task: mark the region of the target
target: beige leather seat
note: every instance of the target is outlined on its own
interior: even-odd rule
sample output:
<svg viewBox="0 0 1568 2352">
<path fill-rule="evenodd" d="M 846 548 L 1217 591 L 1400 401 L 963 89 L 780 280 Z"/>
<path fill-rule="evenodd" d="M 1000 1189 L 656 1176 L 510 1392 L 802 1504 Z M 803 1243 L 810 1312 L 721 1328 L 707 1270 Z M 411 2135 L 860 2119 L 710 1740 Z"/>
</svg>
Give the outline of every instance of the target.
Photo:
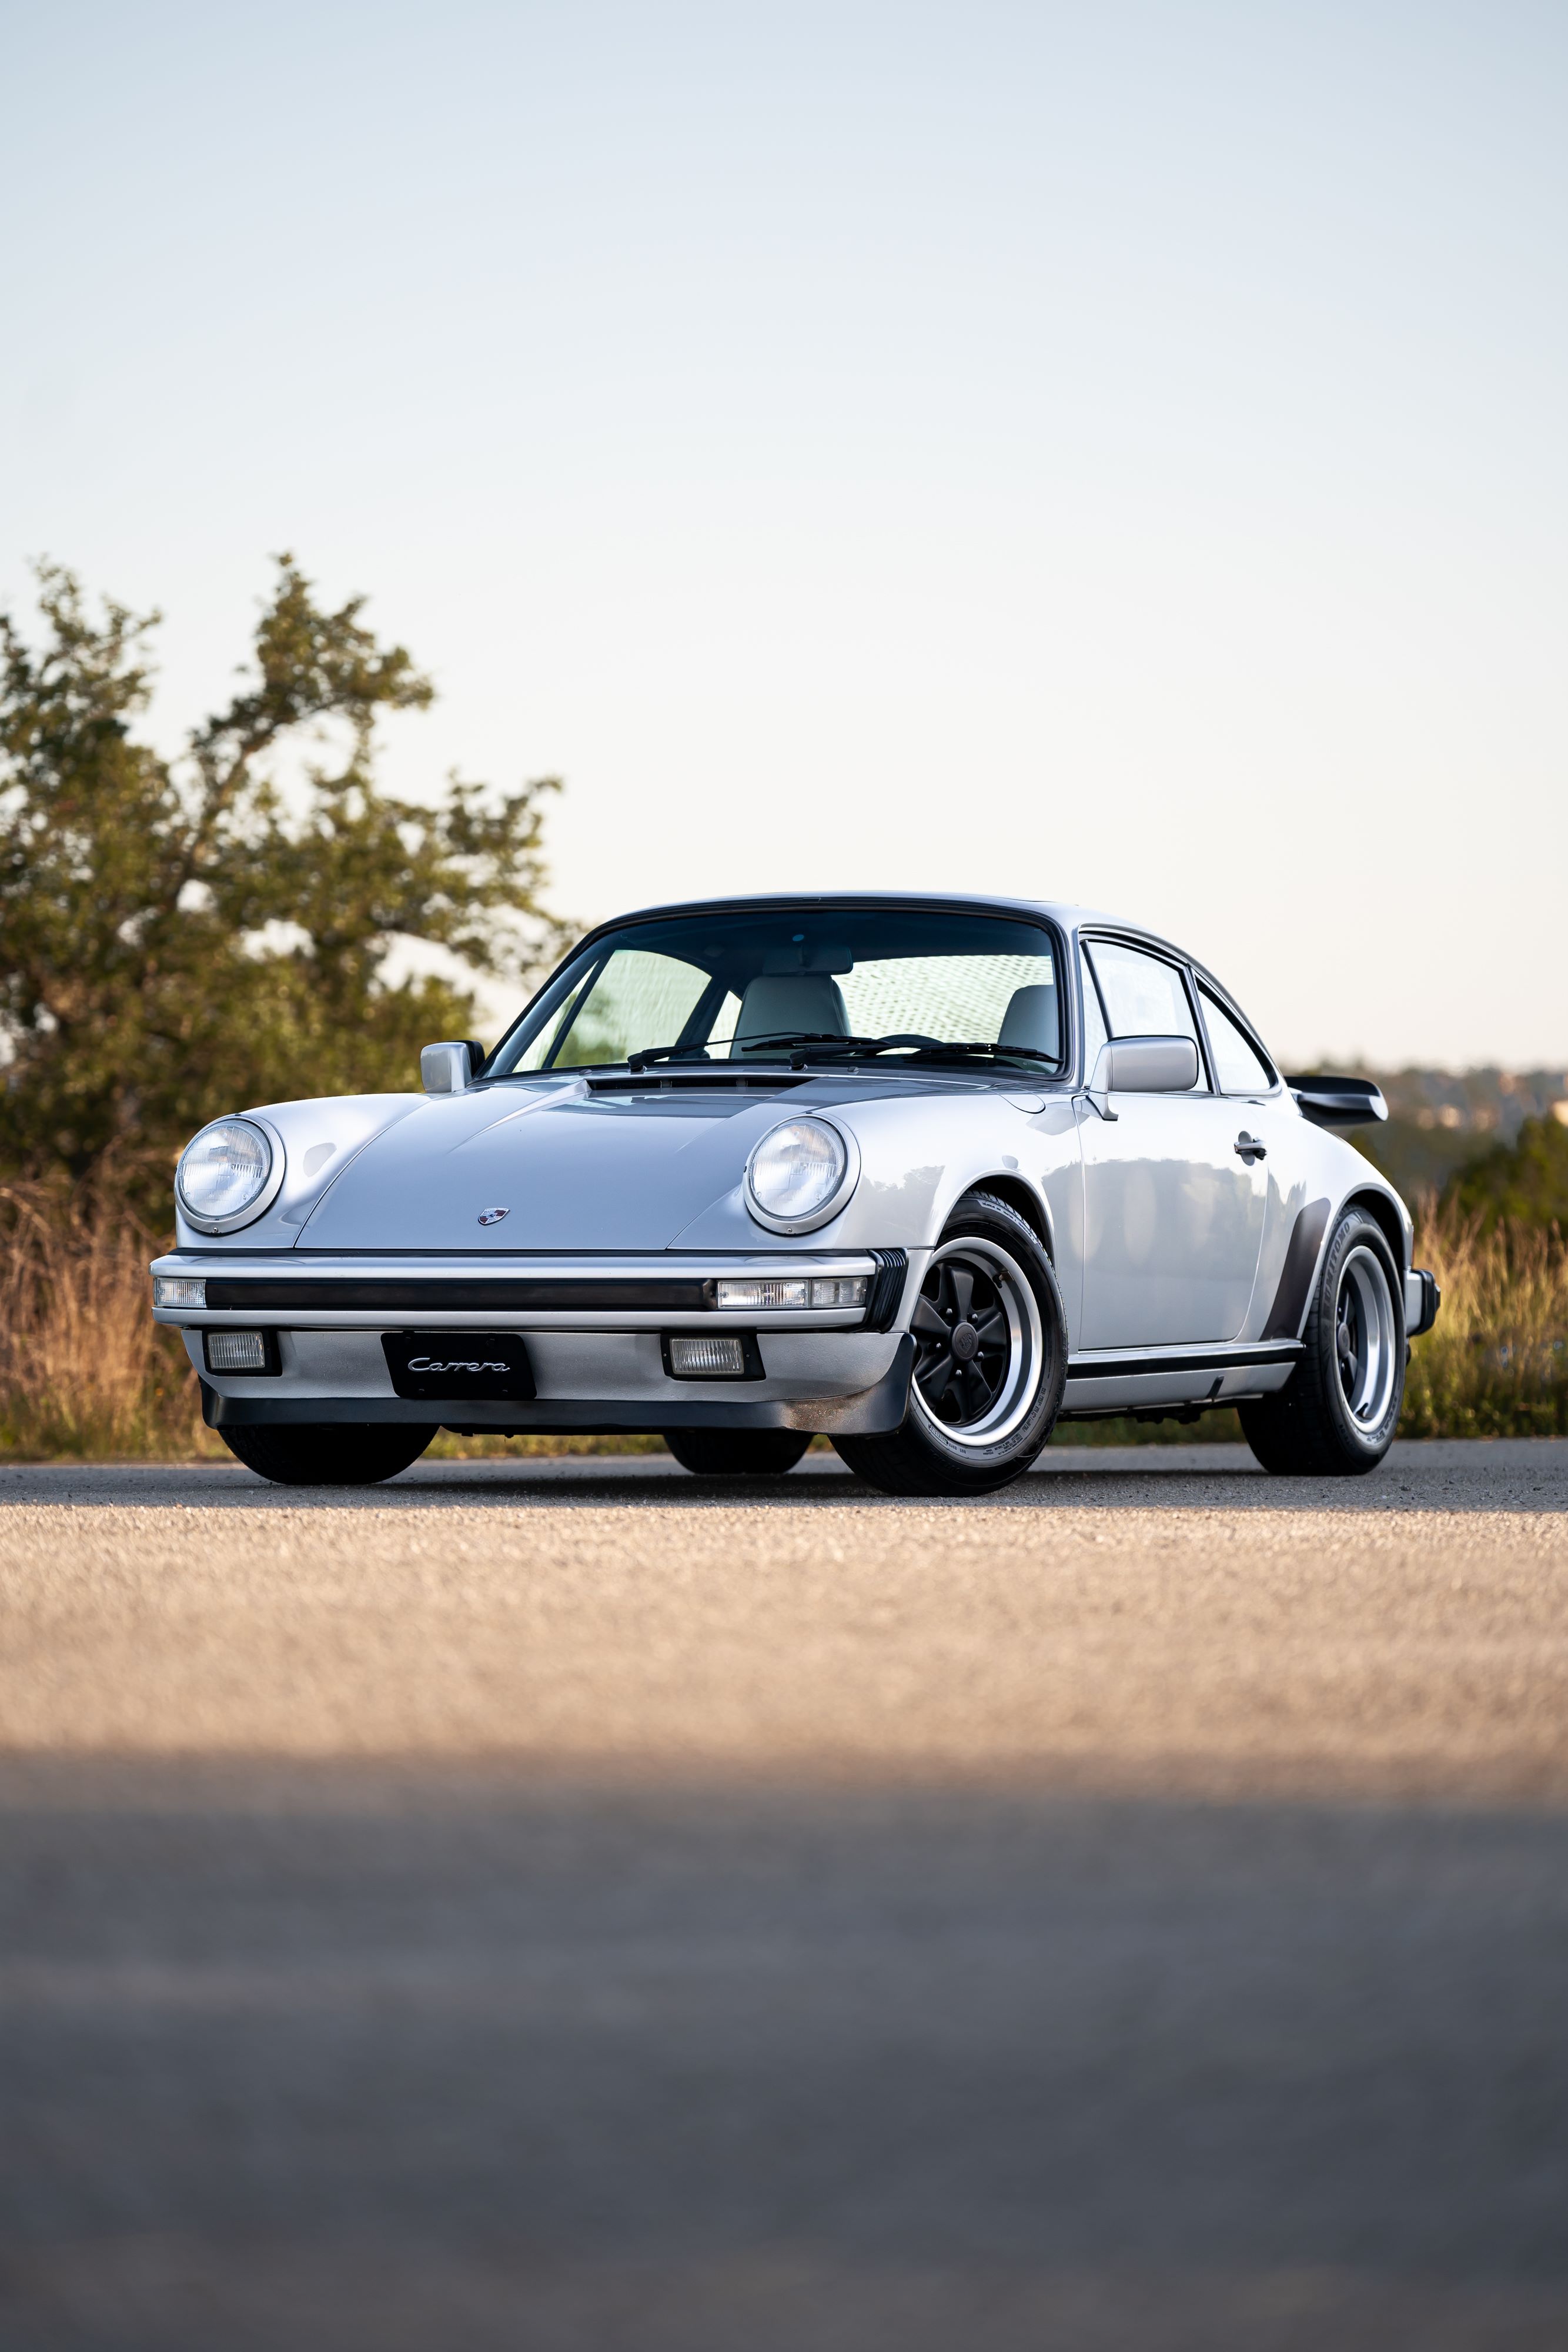
<svg viewBox="0 0 1568 2352">
<path fill-rule="evenodd" d="M 736 1025 L 734 1051 L 760 1050 L 746 1041 L 780 1033 L 797 1031 L 839 1037 L 849 1034 L 847 1011 L 837 982 L 831 974 L 805 972 L 759 976 L 747 985 Z"/>
<path fill-rule="evenodd" d="M 1012 993 L 1002 1020 L 998 1044 L 1029 1048 L 1055 1056 L 1061 1053 L 1057 1004 L 1057 991 L 1054 983 L 1035 983 L 1020 987 Z"/>
</svg>

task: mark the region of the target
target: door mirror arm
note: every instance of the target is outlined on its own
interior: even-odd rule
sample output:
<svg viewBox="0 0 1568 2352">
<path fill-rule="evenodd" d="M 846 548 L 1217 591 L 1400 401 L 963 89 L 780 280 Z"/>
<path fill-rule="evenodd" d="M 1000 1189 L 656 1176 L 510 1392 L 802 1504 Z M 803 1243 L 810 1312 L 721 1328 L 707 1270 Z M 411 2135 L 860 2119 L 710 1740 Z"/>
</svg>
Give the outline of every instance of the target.
<svg viewBox="0 0 1568 2352">
<path fill-rule="evenodd" d="M 1082 1097 L 1103 1121 L 1115 1122 L 1120 1115 L 1110 1107 L 1109 1086 L 1113 1067 L 1110 1045 L 1101 1047 L 1093 1072 L 1083 1089 Z"/>
</svg>

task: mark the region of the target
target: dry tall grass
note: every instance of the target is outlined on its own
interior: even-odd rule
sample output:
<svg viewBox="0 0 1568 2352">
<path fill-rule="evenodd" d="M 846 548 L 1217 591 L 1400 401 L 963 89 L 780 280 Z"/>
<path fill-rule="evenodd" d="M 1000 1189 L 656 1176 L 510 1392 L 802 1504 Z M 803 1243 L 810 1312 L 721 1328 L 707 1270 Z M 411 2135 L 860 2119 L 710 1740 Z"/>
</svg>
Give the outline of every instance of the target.
<svg viewBox="0 0 1568 2352">
<path fill-rule="evenodd" d="M 0 1186 L 0 1453 L 14 1460 L 228 1457 L 222 1440 L 203 1423 L 198 1381 L 177 1333 L 152 1324 L 148 1264 L 161 1245 L 110 1192 L 70 1198 L 47 1187 Z M 443 1432 L 429 1450 L 438 1457 L 664 1451 L 659 1438 L 460 1438 Z"/>
<path fill-rule="evenodd" d="M 177 1334 L 154 1327 L 150 1315 L 150 1239 L 120 1203 L 101 1196 L 66 1200 L 43 1187 L 0 1187 L 0 1446 L 14 1458 L 82 1457 L 185 1457 L 219 1449 L 202 1424 L 198 1386 Z"/>
<path fill-rule="evenodd" d="M 1484 1234 L 1479 1217 L 1437 1208 L 1428 1200 L 1418 1217 L 1416 1259 L 1436 1272 L 1443 1296 L 1435 1330 L 1414 1344 L 1400 1430 L 1406 1437 L 1450 1437 L 1568 1434 L 1568 1249 L 1558 1228 L 1507 1222 Z"/>
<path fill-rule="evenodd" d="M 176 1336 L 151 1323 L 147 1264 L 157 1244 L 111 1196 L 63 1199 L 41 1188 L 0 1187 L 0 1449 L 13 1459 L 121 1457 L 181 1458 L 225 1454 L 220 1439 L 203 1427 L 197 1382 Z M 1418 1224 L 1416 1261 L 1433 1267 L 1444 1291 L 1436 1330 L 1415 1344 L 1400 1433 L 1411 1437 L 1568 1434 L 1568 1249 L 1557 1229 L 1510 1224 L 1483 1234 L 1477 1221 L 1426 1204 Z M 624 1439 L 442 1440 L 437 1453 L 622 1451 Z M 1094 1436 L 1169 1441 L 1171 1424 L 1103 1424 L 1064 1426 L 1066 1442 Z M 1193 1427 L 1192 1437 L 1236 1435 L 1233 1416 L 1211 1415 Z M 655 1439 L 631 1442 L 640 1451 L 658 1448 Z"/>
</svg>

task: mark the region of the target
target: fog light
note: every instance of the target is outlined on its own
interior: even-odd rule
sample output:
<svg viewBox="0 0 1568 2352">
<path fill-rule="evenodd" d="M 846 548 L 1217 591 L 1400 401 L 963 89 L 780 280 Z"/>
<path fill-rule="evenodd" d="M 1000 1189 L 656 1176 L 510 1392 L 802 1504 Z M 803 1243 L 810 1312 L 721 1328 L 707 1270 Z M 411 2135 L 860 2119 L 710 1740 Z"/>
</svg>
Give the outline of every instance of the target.
<svg viewBox="0 0 1568 2352">
<path fill-rule="evenodd" d="M 212 1371 L 242 1372 L 265 1372 L 269 1370 L 267 1335 L 261 1331 L 232 1330 L 212 1330 L 205 1335 L 207 1365 Z"/>
<path fill-rule="evenodd" d="M 167 1309 L 184 1308 L 205 1309 L 206 1300 L 204 1277 L 167 1276 L 158 1275 L 153 1280 L 155 1307 Z"/>
<path fill-rule="evenodd" d="M 744 1339 L 737 1336 L 671 1336 L 667 1343 L 669 1369 L 674 1377 L 742 1378 L 746 1377 L 746 1351 Z"/>
</svg>

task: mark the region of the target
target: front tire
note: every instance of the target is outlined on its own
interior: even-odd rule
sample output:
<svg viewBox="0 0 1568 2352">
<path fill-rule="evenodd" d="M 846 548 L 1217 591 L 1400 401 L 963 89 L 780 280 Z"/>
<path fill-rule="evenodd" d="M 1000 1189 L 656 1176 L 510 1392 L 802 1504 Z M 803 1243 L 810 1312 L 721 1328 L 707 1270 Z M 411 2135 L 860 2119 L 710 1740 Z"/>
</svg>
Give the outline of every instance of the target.
<svg viewBox="0 0 1568 2352">
<path fill-rule="evenodd" d="M 1051 1263 L 1035 1231 L 1019 1213 L 996 1196 L 977 1192 L 959 1202 L 926 1271 L 911 1324 L 917 1351 L 906 1417 L 898 1431 L 883 1434 L 835 1437 L 833 1444 L 853 1472 L 891 1495 L 967 1496 L 996 1491 L 1024 1473 L 1046 1443 L 1061 1406 L 1068 1353 L 1065 1317 Z"/>
<path fill-rule="evenodd" d="M 735 1431 L 722 1430 L 664 1431 L 664 1442 L 677 1462 L 687 1471 L 701 1475 L 782 1475 L 792 1469 L 810 1447 L 810 1434 L 787 1430 Z"/>
<path fill-rule="evenodd" d="M 392 1424 L 301 1424 L 224 1426 L 218 1432 L 231 1451 L 246 1465 L 274 1483 L 294 1486 L 367 1485 L 389 1479 L 418 1459 L 437 1433 L 435 1425 Z"/>
<path fill-rule="evenodd" d="M 1380 1465 L 1392 1443 L 1403 1401 L 1406 1351 L 1402 1283 L 1383 1231 L 1367 1213 L 1354 1208 L 1344 1214 L 1333 1233 L 1312 1297 L 1303 1335 L 1306 1353 L 1282 1391 L 1239 1407 L 1243 1433 L 1263 1468 L 1277 1475 L 1322 1476 L 1363 1475 Z"/>
</svg>

